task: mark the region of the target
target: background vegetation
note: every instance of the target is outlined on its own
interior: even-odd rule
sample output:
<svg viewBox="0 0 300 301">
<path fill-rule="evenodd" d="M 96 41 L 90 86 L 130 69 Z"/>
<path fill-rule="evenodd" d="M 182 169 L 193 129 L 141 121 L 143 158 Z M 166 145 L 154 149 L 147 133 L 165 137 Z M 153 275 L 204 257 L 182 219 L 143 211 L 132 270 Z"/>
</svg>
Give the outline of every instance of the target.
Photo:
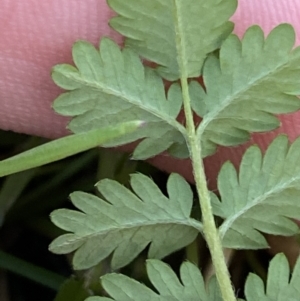
<svg viewBox="0 0 300 301">
<path fill-rule="evenodd" d="M 68 198 L 69 194 L 75 190 L 96 193 L 93 184 L 104 178 L 115 179 L 128 187 L 129 175 L 134 172 L 149 174 L 164 192 L 166 185 L 167 175 L 144 162 L 130 160 L 130 154 L 122 154 L 112 150 L 98 148 L 64 160 L 35 169 L 12 175 L 1 179 L 0 200 L 0 220 L 1 224 L 0 235 L 0 301 L 28 301 L 34 298 L 41 298 L 45 301 L 62 301 L 69 300 L 82 301 L 93 292 L 103 293 L 98 279 L 100 275 L 108 272 L 105 263 L 87 271 L 73 272 L 71 266 L 71 260 L 69 256 L 55 255 L 48 251 L 48 244 L 62 232 L 50 222 L 49 216 L 50 212 L 57 208 L 72 208 L 71 203 Z M 272 256 L 269 251 L 264 250 L 259 252 L 247 251 L 227 252 L 233 283 L 238 290 L 243 291 L 245 279 L 249 272 L 254 272 L 265 279 L 269 262 Z M 206 278 L 212 273 L 209 255 L 204 239 L 199 236 L 197 242 L 183 250 L 170 256 L 165 260 L 177 272 L 182 260 L 186 259 L 199 264 Z M 45 139 L 7 132 L 0 131 L 1 160 L 45 142 Z M 134 262 L 124 268 L 121 272 L 149 285 L 145 271 L 146 250 Z M 198 214 L 197 201 L 195 199 L 194 214 Z M 290 251 L 297 249 L 299 245 L 294 244 L 290 246 Z M 290 257 L 291 263 L 294 258 Z M 285 242 L 287 249 L 289 245 Z"/>
</svg>

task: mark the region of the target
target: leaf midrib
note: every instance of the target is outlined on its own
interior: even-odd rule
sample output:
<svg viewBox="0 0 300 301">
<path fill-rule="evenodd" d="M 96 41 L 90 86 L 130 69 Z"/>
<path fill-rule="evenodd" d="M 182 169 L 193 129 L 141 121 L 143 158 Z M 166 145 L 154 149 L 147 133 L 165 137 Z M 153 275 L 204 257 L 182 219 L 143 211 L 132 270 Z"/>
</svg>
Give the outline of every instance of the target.
<svg viewBox="0 0 300 301">
<path fill-rule="evenodd" d="M 88 87 L 95 90 L 105 94 L 112 95 L 121 99 L 126 102 L 138 107 L 143 110 L 155 116 L 168 124 L 172 127 L 179 131 L 185 138 L 186 135 L 186 131 L 184 127 L 178 122 L 177 123 L 176 119 L 171 118 L 167 115 L 161 114 L 162 111 L 156 110 L 153 108 L 145 105 L 144 106 L 142 102 L 136 101 L 134 97 L 131 99 L 128 98 L 124 95 L 118 91 L 111 88 L 109 88 L 105 87 L 98 82 L 93 82 L 82 79 L 82 77 L 80 81 L 77 76 L 64 75 L 64 76 L 77 83 L 85 87 Z M 82 88 L 77 88 L 80 89 Z"/>
<path fill-rule="evenodd" d="M 169 220 L 152 221 L 146 222 L 136 223 L 134 224 L 120 225 L 120 227 L 115 227 L 115 226 L 107 230 L 95 231 L 96 232 L 91 234 L 80 236 L 78 234 L 78 240 L 76 237 L 76 240 L 72 240 L 72 244 L 75 241 L 86 240 L 97 236 L 106 235 L 110 235 L 115 232 L 125 231 L 129 229 L 148 227 L 156 226 L 165 225 L 169 224 L 173 226 L 178 226 L 178 225 L 191 227 L 199 232 L 202 232 L 202 226 L 201 222 L 198 221 L 191 218 L 189 218 L 184 220 L 182 219 L 178 220 L 172 219 L 171 221 Z M 67 232 L 72 234 L 77 235 L 76 232 Z"/>
</svg>

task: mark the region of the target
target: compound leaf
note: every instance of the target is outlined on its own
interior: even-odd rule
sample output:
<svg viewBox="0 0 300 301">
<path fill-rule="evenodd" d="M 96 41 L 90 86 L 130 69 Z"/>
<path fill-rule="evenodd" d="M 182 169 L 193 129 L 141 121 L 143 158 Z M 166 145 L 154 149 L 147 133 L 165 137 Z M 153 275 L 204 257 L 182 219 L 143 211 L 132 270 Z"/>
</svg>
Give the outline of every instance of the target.
<svg viewBox="0 0 300 301">
<path fill-rule="evenodd" d="M 75 192 L 70 195 L 73 203 L 80 211 L 61 209 L 55 211 L 50 215 L 54 224 L 70 233 L 62 235 L 53 241 L 50 246 L 51 251 L 58 254 L 65 254 L 76 250 L 73 260 L 74 269 L 84 269 L 94 266 L 113 252 L 111 265 L 114 269 L 122 267 L 132 261 L 146 246 L 150 244 L 148 256 L 152 258 L 161 258 L 191 243 L 202 229 L 201 223 L 189 217 L 192 207 L 193 195 L 189 185 L 179 174 L 170 174 L 167 187 L 169 199 L 162 193 L 152 180 L 141 174 L 133 174 L 131 178 L 131 185 L 134 193 L 115 181 L 106 179 L 101 181 L 97 184 L 98 190 L 106 200 L 83 192 Z M 180 187 L 180 193 L 176 195 L 178 187 Z"/>
<path fill-rule="evenodd" d="M 150 280 L 158 293 L 155 292 L 144 285 L 126 276 L 119 274 L 109 274 L 101 277 L 101 281 L 104 288 L 113 299 L 101 297 L 90 297 L 85 301 L 106 301 L 110 300 L 121 301 L 140 301 L 142 295 L 142 300 L 153 301 L 222 301 L 222 299 L 216 279 L 214 278 L 209 282 L 208 293 L 205 289 L 204 281 L 200 271 L 196 266 L 189 262 L 183 263 L 180 268 L 180 281 L 174 271 L 166 264 L 161 261 L 154 259 L 152 259 L 147 261 L 147 273 Z"/>
<path fill-rule="evenodd" d="M 208 1 L 204 0 L 150 0 L 129 0 L 125 1 L 121 0 L 108 0 L 108 4 L 119 15 L 110 21 L 110 25 L 124 36 L 127 37 L 125 44 L 132 49 L 145 58 L 160 65 L 157 70 L 161 76 L 169 80 L 177 80 L 181 76 L 179 67 L 182 63 L 177 60 L 183 60 L 187 70 L 187 77 L 198 77 L 201 73 L 202 66 L 207 54 L 217 49 L 233 29 L 233 24 L 228 21 L 236 9 L 237 4 L 237 0 L 212 0 Z"/>
<path fill-rule="evenodd" d="M 273 115 L 294 112 L 300 108 L 300 100 L 297 96 L 300 92 L 300 47 L 292 50 L 295 40 L 295 33 L 291 25 L 283 24 L 278 26 L 264 40 L 263 31 L 257 26 L 249 27 L 241 42 L 235 35 L 231 35 L 221 46 L 219 57 L 212 55 L 205 61 L 203 75 L 206 92 L 195 82 L 191 83 L 190 88 L 193 98 L 193 108 L 203 119 L 198 128 L 198 136 L 202 143 L 203 157 L 215 153 L 217 145 L 230 146 L 246 142 L 249 138 L 249 132 L 260 132 L 269 131 L 279 127 L 280 121 Z"/>
<path fill-rule="evenodd" d="M 178 153 L 188 155 L 185 139 L 185 128 L 176 120 L 182 105 L 181 91 L 178 84 L 174 84 L 170 87 L 167 97 L 162 80 L 155 72 L 148 67 L 144 67 L 137 54 L 128 49 L 120 50 L 118 46 L 108 38 L 103 38 L 97 51 L 93 45 L 86 42 L 80 41 L 73 45 L 73 57 L 76 67 L 64 64 L 55 66 L 53 70 L 52 76 L 57 85 L 69 91 L 62 94 L 55 101 L 53 106 L 56 112 L 63 115 L 74 117 L 68 126 L 72 132 L 77 133 L 88 131 L 97 128 L 105 127 L 132 120 L 143 120 L 148 124 L 135 132 L 113 140 L 102 146 L 115 146 L 125 144 L 140 139 L 145 138 L 137 147 L 133 155 L 137 159 L 143 159 L 151 157 L 160 153 L 175 145 Z"/>
<path fill-rule="evenodd" d="M 300 290 L 300 260 L 298 259 L 293 272 L 291 279 L 290 278 L 290 273 L 289 264 L 286 258 L 283 254 L 277 254 L 272 260 L 269 265 L 267 282 L 265 290 L 263 281 L 255 274 L 250 274 L 246 280 L 245 289 L 246 300 L 249 301 L 274 301 L 272 300 L 281 301 L 295 301 L 299 300 Z"/>
<path fill-rule="evenodd" d="M 242 159 L 238 175 L 232 163 L 228 162 L 223 165 L 218 177 L 218 188 L 222 202 L 221 203 L 215 195 L 212 199 L 213 208 L 215 214 L 225 219 L 219 230 L 224 247 L 241 249 L 240 248 L 254 249 L 268 247 L 267 243 L 261 232 L 277 235 L 290 236 L 296 234 L 299 230 L 297 225 L 290 218 L 299 218 L 300 212 L 300 204 L 299 200 L 300 184 L 300 165 L 298 164 L 300 153 L 300 137 L 289 146 L 288 138 L 283 135 L 279 135 L 269 146 L 263 157 L 260 150 L 257 146 L 252 146 L 247 150 Z"/>
</svg>

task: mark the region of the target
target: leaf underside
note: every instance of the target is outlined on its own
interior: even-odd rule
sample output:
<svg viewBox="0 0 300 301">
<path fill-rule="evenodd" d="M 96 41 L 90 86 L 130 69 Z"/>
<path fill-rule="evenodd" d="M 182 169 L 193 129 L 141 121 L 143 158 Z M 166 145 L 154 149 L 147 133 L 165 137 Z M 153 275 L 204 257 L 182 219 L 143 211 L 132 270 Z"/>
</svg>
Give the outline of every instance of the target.
<svg viewBox="0 0 300 301">
<path fill-rule="evenodd" d="M 121 34 L 126 37 L 126 46 L 131 48 L 144 58 L 159 65 L 157 69 L 158 73 L 163 77 L 172 81 L 179 79 L 181 77 L 178 59 L 179 56 L 183 56 L 182 58 L 185 62 L 188 77 L 200 77 L 202 66 L 207 54 L 219 48 L 224 39 L 232 32 L 233 24 L 227 20 L 233 15 L 237 5 L 237 0 L 212 0 L 208 1 L 204 0 L 150 0 L 129 0 L 125 1 L 121 0 L 108 0 L 108 5 L 119 15 L 110 21 L 110 25 Z M 180 53 L 183 49 L 184 53 Z"/>
<path fill-rule="evenodd" d="M 189 185 L 179 174 L 170 174 L 167 187 L 169 198 L 165 197 L 152 180 L 141 174 L 134 174 L 131 178 L 131 186 L 134 193 L 115 181 L 106 179 L 99 182 L 97 188 L 107 201 L 98 197 L 82 192 L 75 192 L 70 195 L 73 203 L 80 211 L 61 209 L 54 211 L 51 215 L 52 222 L 59 227 L 71 233 L 65 234 L 54 240 L 49 247 L 52 252 L 59 254 L 64 254 L 76 251 L 73 260 L 74 269 L 85 269 L 94 266 L 113 252 L 111 265 L 113 269 L 122 267 L 131 262 L 146 246 L 150 244 L 148 255 L 151 258 L 161 258 L 191 243 L 202 228 L 201 223 L 189 218 L 193 201 L 193 195 Z"/>
<path fill-rule="evenodd" d="M 295 33 L 291 25 L 283 24 L 278 26 L 265 38 L 262 30 L 257 26 L 249 27 L 241 42 L 235 34 L 230 36 L 221 47 L 218 59 L 215 55 L 209 56 L 204 65 L 203 74 L 205 90 L 195 81 L 190 84 L 190 92 L 192 96 L 192 103 L 194 111 L 203 119 L 197 130 L 202 145 L 203 157 L 213 154 L 216 150 L 216 145 L 231 146 L 240 144 L 248 141 L 250 132 L 263 132 L 272 130 L 280 126 L 280 121 L 274 115 L 298 111 L 300 107 L 300 101 L 297 96 L 300 92 L 300 47 L 292 50 L 295 40 Z"/>
<path fill-rule="evenodd" d="M 173 84 L 170 88 L 167 95 L 161 78 L 150 68 L 144 67 L 139 57 L 132 51 L 128 49 L 120 50 L 118 45 L 109 39 L 105 38 L 100 42 L 99 51 L 92 45 L 86 42 L 80 41 L 73 45 L 73 59 L 76 67 L 66 64 L 58 65 L 53 68 L 52 76 L 57 85 L 64 89 L 69 91 L 62 94 L 55 100 L 53 107 L 58 114 L 74 117 L 69 125 L 70 130 L 75 133 L 85 132 L 91 130 L 133 120 L 143 120 L 148 124 L 135 132 L 114 140 L 103 146 L 117 146 L 145 138 L 139 143 L 132 156 L 137 159 L 145 159 L 156 155 L 173 147 L 176 151 L 177 155 L 186 157 L 188 153 L 185 140 L 185 128 L 176 120 L 182 105 L 182 99 L 179 84 Z"/>
<path fill-rule="evenodd" d="M 221 202 L 212 194 L 213 213 L 225 219 L 219 230 L 222 241 L 224 247 L 242 249 L 253 249 L 264 248 L 268 246 L 266 241 L 261 232 L 277 235 L 290 236 L 296 234 L 299 230 L 297 225 L 290 219 L 300 217 L 300 204 L 299 200 L 300 186 L 300 167 L 299 163 L 300 157 L 300 137 L 290 145 L 287 137 L 283 135 L 279 135 L 269 146 L 263 157 L 260 150 L 257 146 L 251 146 L 246 152 L 243 157 L 240 165 L 238 174 L 232 163 L 228 162 L 223 165 L 218 177 L 218 189 L 220 194 Z"/>
<path fill-rule="evenodd" d="M 90 297 L 85 301 L 141 301 L 140 297 L 143 296 L 143 300 L 158 301 L 222 301 L 222 299 L 216 279 L 212 278 L 208 285 L 208 293 L 205 289 L 203 278 L 198 268 L 194 265 L 188 262 L 183 263 L 180 268 L 180 281 L 168 265 L 158 260 L 153 259 L 147 261 L 147 272 L 149 279 L 159 294 L 148 288 L 144 285 L 126 276 L 119 274 L 109 274 L 102 277 L 101 280 L 103 286 L 106 291 L 113 299 L 106 297 Z M 277 254 L 271 261 L 269 266 L 267 282 L 265 287 L 263 280 L 254 274 L 250 274 L 247 279 L 245 285 L 245 295 L 247 301 L 298 301 L 300 293 L 300 261 L 299 258 L 295 266 L 291 278 L 289 264 L 286 258 L 283 254 Z M 241 298 L 237 300 L 243 301 Z"/>
<path fill-rule="evenodd" d="M 158 293 L 155 292 L 144 285 L 122 274 L 109 274 L 102 277 L 101 281 L 104 288 L 113 299 L 104 297 L 90 297 L 85 301 L 109 301 L 113 300 L 118 301 L 140 301 L 142 295 L 142 300 L 155 301 L 223 301 L 215 278 L 210 281 L 208 288 L 208 292 L 206 291 L 204 281 L 200 271 L 196 266 L 188 262 L 183 263 L 180 268 L 180 281 L 174 271 L 166 264 L 156 259 L 152 259 L 147 261 L 147 272 L 149 279 L 157 291 Z"/>
<path fill-rule="evenodd" d="M 290 271 L 289 264 L 286 258 L 283 254 L 279 254 L 274 257 L 270 263 L 268 271 L 268 277 L 266 286 L 266 290 L 263 282 L 257 275 L 251 274 L 247 277 L 245 288 L 245 293 L 247 301 L 275 301 L 295 301 L 299 300 L 300 292 L 300 261 L 299 258 L 294 268 L 293 273 L 290 280 Z"/>
</svg>

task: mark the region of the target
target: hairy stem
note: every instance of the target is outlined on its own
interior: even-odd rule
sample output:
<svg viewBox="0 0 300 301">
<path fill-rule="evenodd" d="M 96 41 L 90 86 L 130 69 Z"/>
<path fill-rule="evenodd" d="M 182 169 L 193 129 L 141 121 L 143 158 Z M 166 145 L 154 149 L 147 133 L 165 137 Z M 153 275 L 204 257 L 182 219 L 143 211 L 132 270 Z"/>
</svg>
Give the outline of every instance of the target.
<svg viewBox="0 0 300 301">
<path fill-rule="evenodd" d="M 210 197 L 205 174 L 204 169 L 201 152 L 201 144 L 197 137 L 196 132 L 191 105 L 188 83 L 188 70 L 185 58 L 187 58 L 186 50 L 186 46 L 182 38 L 184 35 L 183 23 L 181 19 L 180 11 L 181 1 L 174 0 L 175 3 L 173 12 L 176 36 L 177 58 L 181 76 L 180 78 L 182 89 L 184 111 L 186 120 L 187 140 L 188 145 L 193 168 L 194 177 L 202 214 L 203 230 L 211 255 L 221 293 L 224 301 L 236 301 L 236 299 L 231 282 L 222 247 L 220 236 L 215 223 L 211 205 Z"/>
<path fill-rule="evenodd" d="M 224 301 L 237 301 L 231 284 L 230 277 L 223 252 L 222 246 L 218 231 L 215 223 L 210 201 L 210 197 L 205 174 L 204 167 L 201 155 L 201 147 L 196 135 L 193 115 L 190 104 L 190 99 L 188 87 L 187 77 L 183 75 L 181 78 L 181 82 L 184 102 L 184 108 L 186 120 L 186 126 L 188 134 L 188 140 L 190 155 L 192 163 L 197 192 L 199 196 L 201 210 L 202 212 L 203 230 L 211 255 L 217 278 L 220 288 L 222 296 Z"/>
</svg>

